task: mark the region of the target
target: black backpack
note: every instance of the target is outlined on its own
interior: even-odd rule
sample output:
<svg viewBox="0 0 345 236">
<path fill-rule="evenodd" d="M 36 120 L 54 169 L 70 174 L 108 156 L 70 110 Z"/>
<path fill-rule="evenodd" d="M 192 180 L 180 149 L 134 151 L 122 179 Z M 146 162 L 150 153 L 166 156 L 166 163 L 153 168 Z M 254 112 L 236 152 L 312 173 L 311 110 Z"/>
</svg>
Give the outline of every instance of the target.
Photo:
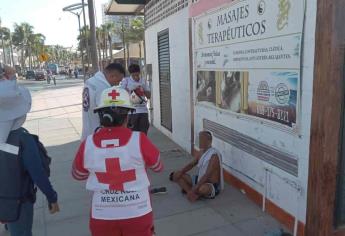
<svg viewBox="0 0 345 236">
<path fill-rule="evenodd" d="M 30 134 L 34 139 L 36 143 L 39 150 L 40 156 L 42 161 L 43 167 L 48 177 L 50 177 L 50 166 L 52 158 L 48 155 L 48 152 L 45 147 L 40 141 L 38 136 L 36 135 Z"/>
<path fill-rule="evenodd" d="M 7 147 L 11 147 L 14 151 L 16 148 L 20 151 L 17 154 L 0 150 L 0 222 L 14 222 L 18 220 L 20 213 L 22 203 L 29 201 L 34 202 L 36 195 L 36 189 L 30 177 L 22 165 L 20 141 L 22 135 L 29 135 L 34 139 L 40 154 L 40 159 L 41 157 L 43 167 L 49 178 L 50 174 L 50 167 L 51 159 L 48 155 L 47 151 L 43 144 L 39 140 L 38 136 L 30 134 L 27 130 L 21 128 L 20 130 L 12 131 L 9 135 Z M 14 134 L 13 132 L 20 132 L 20 134 Z"/>
</svg>

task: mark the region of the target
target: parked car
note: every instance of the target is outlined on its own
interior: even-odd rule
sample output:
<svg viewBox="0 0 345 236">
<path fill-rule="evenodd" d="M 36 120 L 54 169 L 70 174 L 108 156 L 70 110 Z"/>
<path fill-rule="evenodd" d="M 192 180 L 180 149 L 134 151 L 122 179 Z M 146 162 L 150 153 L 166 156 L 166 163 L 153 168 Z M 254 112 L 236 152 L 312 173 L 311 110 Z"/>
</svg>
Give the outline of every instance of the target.
<svg viewBox="0 0 345 236">
<path fill-rule="evenodd" d="M 32 79 L 36 79 L 36 75 L 35 71 L 31 70 L 30 70 L 26 71 L 25 79 L 26 78 L 28 80 Z"/>
<path fill-rule="evenodd" d="M 35 79 L 38 80 L 46 80 L 47 78 L 47 74 L 46 72 L 42 70 L 39 70 L 35 72 L 35 76 L 36 74 Z"/>
</svg>

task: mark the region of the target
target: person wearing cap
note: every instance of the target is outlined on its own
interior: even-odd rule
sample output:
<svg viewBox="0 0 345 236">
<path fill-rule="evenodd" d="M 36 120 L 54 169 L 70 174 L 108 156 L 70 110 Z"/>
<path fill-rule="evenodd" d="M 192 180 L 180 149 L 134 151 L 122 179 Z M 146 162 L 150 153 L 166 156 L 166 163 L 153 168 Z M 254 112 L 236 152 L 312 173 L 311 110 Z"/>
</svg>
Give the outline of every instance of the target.
<svg viewBox="0 0 345 236">
<path fill-rule="evenodd" d="M 93 192 L 90 225 L 91 232 L 93 236 L 152 236 L 153 232 L 153 217 L 149 191 L 150 183 L 148 177 L 146 167 L 155 172 L 161 172 L 164 166 L 160 160 L 160 152 L 150 141 L 144 133 L 133 131 L 127 128 L 128 116 L 134 109 L 130 101 L 130 97 L 127 91 L 118 86 L 104 90 L 101 96 L 95 111 L 99 115 L 101 128 L 95 133 L 87 137 L 80 146 L 75 158 L 72 169 L 72 175 L 77 180 L 87 180 L 86 189 Z"/>
<path fill-rule="evenodd" d="M 22 127 L 26 119 L 27 114 L 31 108 L 31 96 L 29 91 L 25 88 L 18 85 L 16 79 L 5 79 L 3 75 L 0 80 L 0 218 L 6 217 L 6 211 L 9 213 L 13 212 L 17 213 L 16 218 L 13 222 L 6 222 L 11 236 L 31 236 L 32 232 L 34 203 L 36 198 L 36 186 L 44 193 L 50 205 L 50 212 L 53 214 L 59 211 L 59 206 L 57 202 L 57 194 L 54 190 L 43 167 L 42 160 L 37 143 L 32 135 Z M 12 73 L 6 78 L 12 78 Z"/>
<path fill-rule="evenodd" d="M 82 101 L 83 107 L 82 118 L 83 120 L 81 140 L 84 140 L 88 135 L 93 134 L 98 127 L 100 123 L 99 116 L 93 112 L 96 106 L 96 102 L 99 98 L 102 92 L 106 89 L 117 85 L 121 82 L 125 75 L 125 70 L 121 64 L 115 63 L 111 63 L 105 68 L 103 72 L 99 71 L 90 79 L 86 80 L 83 92 L 83 103 Z"/>
<path fill-rule="evenodd" d="M 151 94 L 149 86 L 147 84 L 145 79 L 141 78 L 140 71 L 141 73 L 140 66 L 136 64 L 131 64 L 128 68 L 129 74 L 130 72 L 130 77 L 125 78 L 121 83 L 121 87 L 128 91 L 133 101 L 133 104 L 136 109 L 134 113 L 129 116 L 129 126 L 132 130 L 144 132 L 146 135 L 150 126 L 149 121 L 147 103 L 147 99 L 151 99 Z"/>
</svg>

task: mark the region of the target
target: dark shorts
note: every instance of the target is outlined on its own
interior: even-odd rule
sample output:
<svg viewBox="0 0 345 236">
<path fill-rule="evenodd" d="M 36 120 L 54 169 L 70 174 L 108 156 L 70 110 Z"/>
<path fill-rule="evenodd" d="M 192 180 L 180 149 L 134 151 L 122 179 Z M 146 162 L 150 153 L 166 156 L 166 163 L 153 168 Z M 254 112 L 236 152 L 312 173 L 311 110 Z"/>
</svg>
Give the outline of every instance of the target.
<svg viewBox="0 0 345 236">
<path fill-rule="evenodd" d="M 205 183 L 211 186 L 210 187 L 212 188 L 212 191 L 209 196 L 208 196 L 204 198 L 210 199 L 214 199 L 218 194 L 219 196 L 220 190 L 220 184 L 218 183 Z M 194 187 L 197 184 L 198 180 L 198 175 L 194 175 L 192 178 L 193 184 Z"/>
<path fill-rule="evenodd" d="M 147 134 L 150 124 L 149 125 L 148 113 L 139 113 L 130 115 L 129 114 L 129 118 L 128 127 L 134 131 L 138 131 L 143 132 L 146 134 Z"/>
</svg>

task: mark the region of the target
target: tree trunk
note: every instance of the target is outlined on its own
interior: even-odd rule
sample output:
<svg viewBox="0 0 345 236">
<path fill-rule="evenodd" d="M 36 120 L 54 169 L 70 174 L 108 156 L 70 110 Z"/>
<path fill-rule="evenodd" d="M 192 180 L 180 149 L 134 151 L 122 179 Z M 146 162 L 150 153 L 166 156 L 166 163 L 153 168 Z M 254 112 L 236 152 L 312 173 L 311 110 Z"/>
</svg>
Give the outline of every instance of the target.
<svg viewBox="0 0 345 236">
<path fill-rule="evenodd" d="M 102 60 L 105 60 L 105 46 L 103 41 L 102 45 L 103 43 L 102 48 L 102 53 L 103 57 Z"/>
<path fill-rule="evenodd" d="M 105 34 L 104 39 L 104 47 L 106 58 L 106 62 L 108 59 L 108 48 L 106 36 Z"/>
<path fill-rule="evenodd" d="M 95 72 L 99 71 L 98 57 L 97 53 L 96 36 L 95 16 L 95 12 L 94 7 L 93 0 L 88 0 L 89 19 L 90 23 L 90 30 L 91 44 L 91 48 L 90 52 L 92 61 L 93 72 Z"/>
<path fill-rule="evenodd" d="M 6 57 L 5 46 L 3 38 L 3 35 L 1 35 L 2 42 L 3 56 L 4 64 L 8 64 L 7 63 Z"/>
<path fill-rule="evenodd" d="M 113 58 L 112 47 L 112 39 L 110 35 L 108 36 L 109 42 L 109 51 L 111 62 L 113 62 Z"/>
<path fill-rule="evenodd" d="M 124 52 L 122 53 L 124 53 L 123 58 L 124 61 L 123 62 L 126 68 L 127 68 L 126 55 L 126 50 L 125 35 L 124 30 L 124 26 L 122 23 L 122 36 L 123 48 Z"/>
<path fill-rule="evenodd" d="M 32 69 L 32 56 L 31 58 L 32 55 L 31 48 L 30 46 L 28 50 L 29 50 L 28 56 L 29 54 L 29 68 Z"/>
<path fill-rule="evenodd" d="M 142 54 L 141 50 L 142 50 L 141 42 L 139 42 L 139 56 L 140 68 L 142 64 L 141 62 L 142 58 Z"/>
<path fill-rule="evenodd" d="M 126 67 L 127 69 L 130 64 L 130 45 L 128 42 L 127 47 L 127 60 Z"/>
<path fill-rule="evenodd" d="M 11 33 L 10 35 L 10 48 L 11 56 L 12 66 L 14 67 L 15 66 L 14 55 L 13 51 L 12 38 Z"/>
<path fill-rule="evenodd" d="M 25 68 L 24 54 L 24 52 L 22 48 L 21 51 L 21 66 L 22 66 L 21 70 L 24 70 Z"/>
<path fill-rule="evenodd" d="M 100 43 L 98 43 L 98 55 L 101 61 L 102 61 L 101 58 L 102 58 L 101 55 L 101 50 Z M 104 64 L 100 63 L 100 68 L 103 69 L 103 65 Z"/>
</svg>

